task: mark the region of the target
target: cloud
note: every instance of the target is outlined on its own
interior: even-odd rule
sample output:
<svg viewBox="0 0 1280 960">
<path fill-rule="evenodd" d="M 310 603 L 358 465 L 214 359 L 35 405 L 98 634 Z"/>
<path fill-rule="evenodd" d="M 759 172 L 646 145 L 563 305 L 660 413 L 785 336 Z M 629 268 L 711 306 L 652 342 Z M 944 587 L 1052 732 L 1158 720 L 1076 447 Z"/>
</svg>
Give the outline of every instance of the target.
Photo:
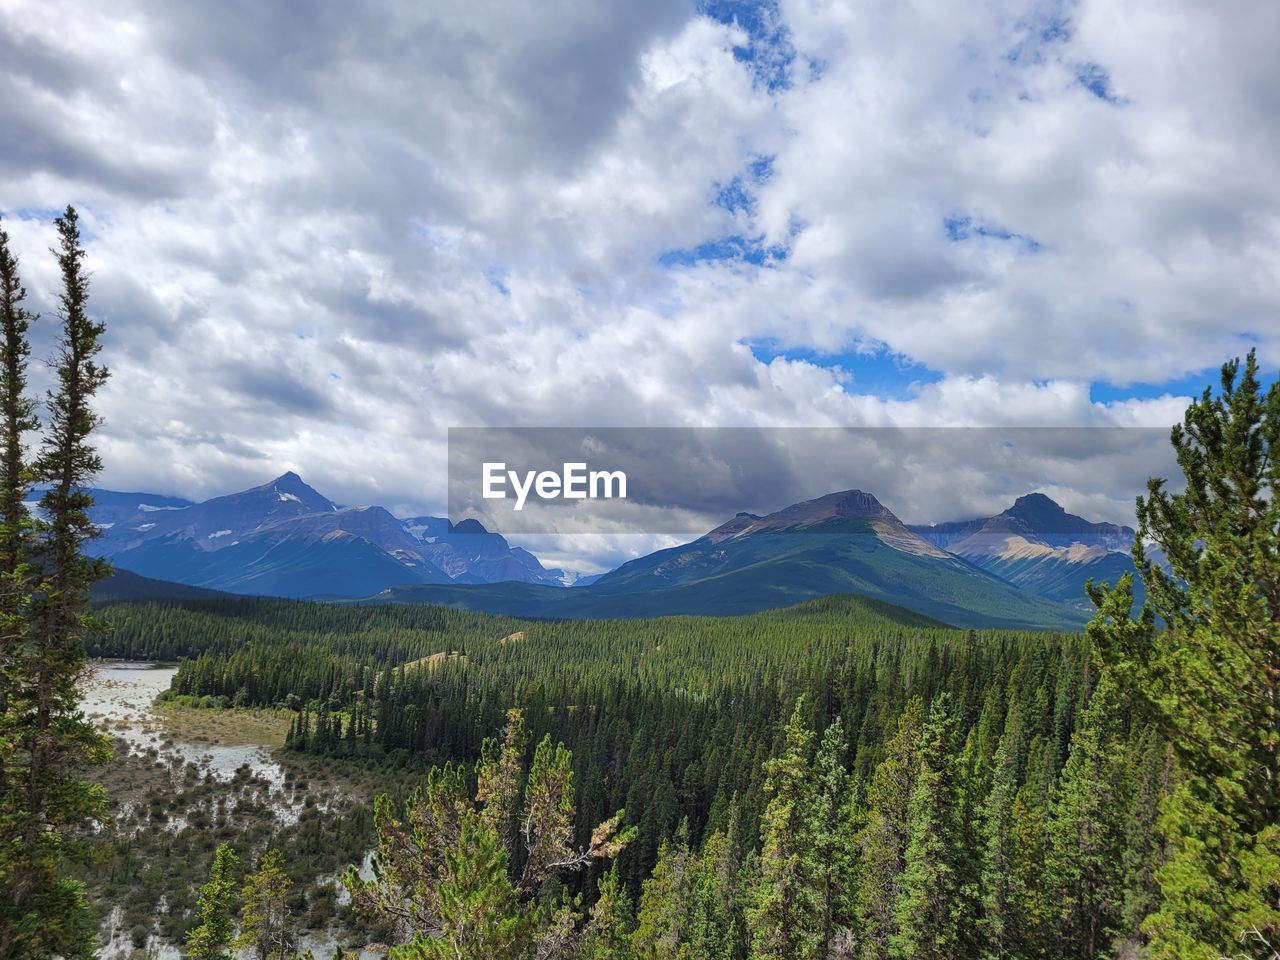
<svg viewBox="0 0 1280 960">
<path fill-rule="evenodd" d="M 1176 395 L 1092 403 L 1091 384 L 1164 383 L 1200 373 L 1255 344 L 1270 367 L 1280 363 L 1280 187 L 1271 171 L 1280 148 L 1279 71 L 1267 43 L 1280 29 L 1280 9 L 1257 2 L 1229 13 L 1211 5 L 992 0 L 971 4 L 780 0 L 776 3 L 594 2 L 423 4 L 171 4 L 158 1 L 10 0 L 0 4 L 0 206 L 37 306 L 50 313 L 49 212 L 74 201 L 89 237 L 94 309 L 108 321 L 107 360 L 115 374 L 103 395 L 105 484 L 206 497 L 294 468 L 341 502 L 381 502 L 416 513 L 444 510 L 446 427 L 471 425 L 710 426 L 1169 425 L 1184 405 Z M 904 370 L 895 389 L 867 389 L 846 356 L 880 357 Z M 995 494 L 943 488 L 937 510 L 963 509 Z"/>
</svg>

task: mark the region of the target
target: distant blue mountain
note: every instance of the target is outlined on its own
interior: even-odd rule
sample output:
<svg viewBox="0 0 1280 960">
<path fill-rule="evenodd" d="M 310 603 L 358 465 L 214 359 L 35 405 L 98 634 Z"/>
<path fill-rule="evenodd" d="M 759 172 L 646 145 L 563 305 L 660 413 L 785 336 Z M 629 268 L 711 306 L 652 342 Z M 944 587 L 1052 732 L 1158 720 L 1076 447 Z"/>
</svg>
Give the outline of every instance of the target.
<svg viewBox="0 0 1280 960">
<path fill-rule="evenodd" d="M 957 626 L 1078 629 L 1087 618 L 1080 608 L 1030 593 L 933 544 L 911 531 L 872 495 L 853 489 L 798 503 L 763 517 L 742 513 L 694 541 L 632 560 L 588 585 L 560 592 L 533 584 L 511 583 L 465 586 L 454 584 L 398 587 L 371 599 L 395 602 L 428 602 L 511 615 L 565 618 L 605 618 L 692 614 L 729 615 L 788 606 L 805 600 L 837 594 L 855 594 L 898 606 Z"/>
<path fill-rule="evenodd" d="M 792 505 L 763 517 L 742 513 L 694 541 L 633 560 L 604 575 L 580 578 L 544 567 L 535 556 L 471 519 L 456 524 L 431 515 L 399 519 L 380 506 L 343 507 L 332 502 L 291 472 L 258 487 L 199 503 L 142 493 L 95 492 L 94 520 L 104 529 L 98 546 L 118 568 L 145 578 L 240 594 L 435 603 L 533 617 L 623 617 L 689 613 L 732 614 L 785 606 L 816 597 L 854 592 L 960 626 L 1079 628 L 1092 612 L 1083 591 L 1088 578 L 1113 582 L 1132 567 L 1128 552 L 1134 534 L 1130 528 L 1084 520 L 1039 493 L 1021 498 L 997 516 L 929 526 L 906 526 L 871 494 L 851 489 Z M 150 587 L 146 581 L 120 586 L 133 595 Z"/>
<path fill-rule="evenodd" d="M 558 571 L 546 571 L 535 557 L 470 519 L 454 527 L 445 518 L 421 517 L 402 520 L 380 506 L 341 507 L 318 492 L 291 471 L 261 486 L 198 503 L 171 497 L 94 489 L 93 519 L 103 531 L 95 546 L 119 568 L 146 577 L 237 593 L 293 597 L 360 597 L 400 585 L 493 583 L 508 580 L 561 586 Z"/>
<path fill-rule="evenodd" d="M 1095 523 L 1069 513 L 1047 495 L 1036 493 L 1018 498 L 1010 508 L 992 517 L 926 526 L 917 524 L 909 528 L 919 536 L 1028 592 L 1093 611 L 1083 589 L 1088 579 L 1114 584 L 1123 574 L 1134 570 L 1130 552 L 1135 534 L 1132 528 L 1109 523 Z"/>
</svg>

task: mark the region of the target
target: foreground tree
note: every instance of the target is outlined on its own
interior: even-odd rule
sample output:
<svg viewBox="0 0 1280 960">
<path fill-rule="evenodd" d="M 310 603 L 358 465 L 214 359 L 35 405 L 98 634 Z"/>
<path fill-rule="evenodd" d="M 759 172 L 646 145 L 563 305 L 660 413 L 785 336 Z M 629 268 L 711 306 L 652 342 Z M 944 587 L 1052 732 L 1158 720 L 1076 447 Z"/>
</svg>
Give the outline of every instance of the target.
<svg viewBox="0 0 1280 960">
<path fill-rule="evenodd" d="M 5 282 L 3 423 L 0 552 L 4 566 L 4 731 L 4 854 L 0 856 L 0 880 L 7 895 L 0 898 L 0 956 L 86 956 L 93 951 L 92 929 L 82 886 L 67 876 L 64 866 L 79 853 L 85 828 L 97 819 L 105 806 L 102 790 L 80 778 L 83 766 L 108 760 L 110 743 L 80 714 L 78 685 L 85 665 L 84 639 L 97 625 L 88 613 L 88 587 L 108 572 L 104 562 L 85 558 L 82 547 L 96 532 L 86 512 L 93 501 L 86 491 L 101 465 L 89 439 L 99 420 L 91 405 L 108 372 L 96 362 L 103 327 L 87 314 L 88 285 L 76 211 L 70 207 L 56 221 L 61 287 L 58 312 L 61 325 L 55 357 L 56 386 L 47 397 L 47 426 L 38 458 L 30 471 L 22 465 L 23 436 L 31 425 L 32 407 L 25 396 L 26 324 L 12 267 Z M 40 501 L 41 520 L 31 521 L 15 498 L 33 480 L 47 484 Z"/>
<path fill-rule="evenodd" d="M 1217 397 L 1208 388 L 1172 432 L 1172 442 L 1187 485 L 1184 493 L 1169 493 L 1162 479 L 1150 480 L 1148 495 L 1138 500 L 1134 558 L 1147 590 L 1142 610 L 1133 616 L 1133 577 L 1126 575 L 1114 589 L 1090 587 L 1099 612 L 1087 631 L 1105 660 L 1158 726 L 1176 756 L 1175 789 L 1162 805 L 1159 827 L 1169 845 L 1169 860 L 1157 871 L 1162 903 L 1146 922 L 1153 960 L 1214 960 L 1223 955 L 1269 955 L 1280 934 L 1280 384 L 1262 390 L 1255 353 L 1250 353 L 1242 372 L 1238 360 L 1225 364 Z M 1168 570 L 1146 548 L 1154 541 L 1167 560 Z"/>
<path fill-rule="evenodd" d="M 18 261 L 10 251 L 8 234 L 0 228 L 0 437 L 0 839 L 0 920 L 14 925 L 18 918 L 4 907 L 16 891 L 14 870 L 19 867 L 23 818 L 18 777 L 12 766 L 18 729 L 11 708 L 26 637 L 25 611 L 30 599 L 29 555 L 31 535 L 31 518 L 25 502 L 32 477 L 25 458 L 26 435 L 38 426 L 34 416 L 34 401 L 28 397 L 26 368 L 30 352 L 28 333 L 31 316 L 22 306 L 26 294 L 18 273 Z M 15 946 L 16 935 L 0 933 L 0 946 Z"/>
<path fill-rule="evenodd" d="M 259 960 L 285 960 L 292 946 L 289 934 L 287 902 L 292 885 L 284 869 L 284 856 L 278 848 L 272 848 L 264 854 L 257 870 L 246 878 L 242 892 L 241 931 L 235 942 L 237 948 L 253 950 Z"/>
<path fill-rule="evenodd" d="M 239 860 L 233 848 L 224 842 L 215 851 L 209 879 L 199 890 L 196 909 L 197 922 L 186 938 L 187 956 L 192 960 L 228 960 L 235 930 L 234 910 L 235 874 Z"/>
<path fill-rule="evenodd" d="M 1119 930 L 1123 900 L 1123 862 L 1127 788 L 1127 774 L 1114 685 L 1109 676 L 1104 675 L 1081 718 L 1059 783 L 1050 832 L 1050 847 L 1047 868 L 1059 914 L 1057 927 L 1060 949 L 1084 960 L 1093 960 L 1104 953 Z"/>
<path fill-rule="evenodd" d="M 35 318 L 22 306 L 27 294 L 18 274 L 18 260 L 10 251 L 8 233 L 0 228 L 0 579 L 0 723 L 6 716 L 24 634 L 23 610 L 30 596 L 30 544 L 33 524 L 25 503 L 33 476 L 26 460 L 27 436 L 40 426 L 35 415 L 35 401 L 28 394 L 27 368 L 31 351 L 28 336 L 30 322 Z M 0 755 L 0 783 L 4 782 L 3 755 Z"/>
<path fill-rule="evenodd" d="M 633 926 L 631 901 L 625 886 L 620 881 L 616 863 L 600 882 L 596 903 L 592 906 L 584 934 L 581 956 L 586 960 L 629 960 L 631 953 L 630 945 Z"/>
<path fill-rule="evenodd" d="M 516 960 L 533 955 L 546 958 L 567 954 L 579 916 L 574 906 L 551 891 L 558 876 L 616 856 L 630 839 L 630 832 L 619 830 L 622 812 L 596 827 L 586 848 L 573 847 L 575 808 L 570 753 L 561 745 L 553 748 L 549 736 L 539 743 L 520 798 L 524 728 L 520 711 L 509 711 L 502 744 L 486 741 L 475 776 L 480 790 L 472 797 L 466 768 L 453 764 L 431 769 L 424 785 L 409 798 L 401 817 L 385 795 L 375 800 L 376 849 L 371 880 L 350 867 L 343 879 L 356 909 L 391 926 L 403 943 L 391 950 L 391 958 L 484 957 L 490 960 Z M 516 876 L 513 860 L 523 864 Z"/>
</svg>

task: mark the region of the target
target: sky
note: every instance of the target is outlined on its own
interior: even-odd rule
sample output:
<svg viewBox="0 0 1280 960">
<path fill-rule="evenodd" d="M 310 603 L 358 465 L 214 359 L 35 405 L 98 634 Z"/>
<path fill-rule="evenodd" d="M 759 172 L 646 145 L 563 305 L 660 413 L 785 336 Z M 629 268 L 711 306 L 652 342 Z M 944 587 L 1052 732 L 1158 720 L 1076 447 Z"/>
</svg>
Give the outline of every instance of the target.
<svg viewBox="0 0 1280 960">
<path fill-rule="evenodd" d="M 48 354 L 54 284 L 51 216 L 69 202 L 80 210 L 112 379 L 101 395 L 103 486 L 201 498 L 240 489 L 293 469 L 335 501 L 384 504 L 401 513 L 444 513 L 448 427 L 1169 426 L 1224 360 L 1255 348 L 1268 371 L 1280 366 L 1280 59 L 1280 5 L 1272 3 L 815 0 L 365 2 L 0 0 L 0 212 L 42 323 L 36 353 Z M 1135 492 L 1107 477 L 1078 479 L 1059 499 L 1121 522 Z M 607 565 L 630 549 L 566 545 L 554 559 Z M 976 508 L 975 494 L 941 487 L 929 507 L 937 515 Z"/>
</svg>

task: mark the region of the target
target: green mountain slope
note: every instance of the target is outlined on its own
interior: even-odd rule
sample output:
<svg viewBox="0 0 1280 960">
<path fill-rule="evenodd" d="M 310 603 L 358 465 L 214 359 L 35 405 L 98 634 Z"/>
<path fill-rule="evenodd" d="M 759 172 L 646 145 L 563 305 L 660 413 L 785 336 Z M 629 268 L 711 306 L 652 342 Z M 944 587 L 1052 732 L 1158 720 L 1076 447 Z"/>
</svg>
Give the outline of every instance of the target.
<svg viewBox="0 0 1280 960">
<path fill-rule="evenodd" d="M 850 490 L 792 506 L 763 518 L 742 514 L 698 540 L 631 561 L 587 587 L 559 590 L 526 584 L 438 585 L 393 588 L 372 599 L 395 602 L 424 602 L 515 616 L 569 619 L 639 617 L 684 614 L 731 615 L 771 609 L 834 594 L 857 594 L 953 625 L 965 627 L 1078 629 L 1087 619 L 1087 611 L 1024 591 L 963 559 L 947 554 L 909 531 L 871 495 Z"/>
</svg>

